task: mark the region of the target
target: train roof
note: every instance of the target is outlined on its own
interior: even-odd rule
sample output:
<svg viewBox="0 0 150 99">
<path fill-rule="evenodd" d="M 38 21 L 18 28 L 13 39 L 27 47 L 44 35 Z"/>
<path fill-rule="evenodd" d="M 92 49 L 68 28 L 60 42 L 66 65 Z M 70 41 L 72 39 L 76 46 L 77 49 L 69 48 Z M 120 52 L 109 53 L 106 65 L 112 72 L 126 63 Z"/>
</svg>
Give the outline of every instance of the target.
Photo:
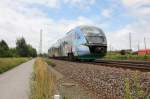
<svg viewBox="0 0 150 99">
<path fill-rule="evenodd" d="M 105 34 L 101 28 L 94 26 L 84 25 L 80 25 L 82 26 L 75 27 L 81 29 L 84 33 L 91 32 L 93 32 L 98 34 L 99 33 L 104 36 Z"/>
<path fill-rule="evenodd" d="M 88 25 L 79 25 L 81 26 L 76 26 L 81 29 L 86 28 L 95 28 L 101 30 L 99 27 Z"/>
</svg>

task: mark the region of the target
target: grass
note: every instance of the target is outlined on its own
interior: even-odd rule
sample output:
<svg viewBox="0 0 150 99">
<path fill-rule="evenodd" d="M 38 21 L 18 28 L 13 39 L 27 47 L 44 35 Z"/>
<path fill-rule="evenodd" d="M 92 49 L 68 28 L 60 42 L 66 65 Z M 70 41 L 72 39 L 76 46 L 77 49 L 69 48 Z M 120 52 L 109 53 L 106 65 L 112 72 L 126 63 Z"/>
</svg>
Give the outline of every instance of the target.
<svg viewBox="0 0 150 99">
<path fill-rule="evenodd" d="M 37 58 L 34 65 L 34 70 L 33 75 L 31 81 L 31 93 L 29 99 L 52 99 L 53 94 L 54 96 L 54 91 L 56 78 L 54 74 L 48 70 L 48 66 L 46 62 L 45 63 L 44 59 L 40 58 Z"/>
<path fill-rule="evenodd" d="M 109 53 L 103 58 L 105 59 L 118 60 L 150 60 L 150 55 L 131 55 L 133 54 L 122 55 L 114 53 Z"/>
<path fill-rule="evenodd" d="M 0 74 L 2 74 L 2 73 L 7 71 L 19 65 L 20 64 L 25 62 L 29 60 L 31 58 L 0 58 Z"/>
<path fill-rule="evenodd" d="M 48 59 L 46 59 L 44 60 L 48 63 L 47 64 L 53 67 L 55 67 L 57 65 Z"/>
</svg>

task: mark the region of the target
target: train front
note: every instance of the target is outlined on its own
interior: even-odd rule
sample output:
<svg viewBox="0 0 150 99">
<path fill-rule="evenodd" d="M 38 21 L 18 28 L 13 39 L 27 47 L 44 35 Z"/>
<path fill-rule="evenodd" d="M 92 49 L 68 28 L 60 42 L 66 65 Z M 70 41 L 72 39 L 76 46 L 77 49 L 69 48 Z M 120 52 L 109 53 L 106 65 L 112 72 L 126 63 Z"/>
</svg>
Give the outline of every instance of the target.
<svg viewBox="0 0 150 99">
<path fill-rule="evenodd" d="M 90 54 L 88 55 L 83 56 L 88 59 L 94 59 L 101 58 L 105 56 L 107 52 L 107 42 L 106 37 L 103 31 L 100 29 L 96 27 L 86 26 L 82 27 L 81 26 L 81 31 L 82 31 L 85 37 L 86 41 L 85 46 L 89 47 Z"/>
</svg>

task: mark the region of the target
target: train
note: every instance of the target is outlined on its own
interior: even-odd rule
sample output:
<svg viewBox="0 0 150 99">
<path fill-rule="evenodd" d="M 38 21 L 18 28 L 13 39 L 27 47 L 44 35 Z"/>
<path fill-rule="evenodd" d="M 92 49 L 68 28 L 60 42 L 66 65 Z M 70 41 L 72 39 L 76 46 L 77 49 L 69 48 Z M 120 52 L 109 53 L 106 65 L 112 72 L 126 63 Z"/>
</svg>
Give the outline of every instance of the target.
<svg viewBox="0 0 150 99">
<path fill-rule="evenodd" d="M 107 40 L 105 34 L 102 29 L 99 28 L 95 26 L 91 26 L 81 25 L 83 26 L 78 26 L 72 29 L 68 32 L 67 32 L 65 36 L 60 39 L 49 48 L 48 53 L 49 57 L 54 58 L 67 58 L 69 60 L 93 60 L 104 57 L 106 55 L 107 51 Z"/>
</svg>

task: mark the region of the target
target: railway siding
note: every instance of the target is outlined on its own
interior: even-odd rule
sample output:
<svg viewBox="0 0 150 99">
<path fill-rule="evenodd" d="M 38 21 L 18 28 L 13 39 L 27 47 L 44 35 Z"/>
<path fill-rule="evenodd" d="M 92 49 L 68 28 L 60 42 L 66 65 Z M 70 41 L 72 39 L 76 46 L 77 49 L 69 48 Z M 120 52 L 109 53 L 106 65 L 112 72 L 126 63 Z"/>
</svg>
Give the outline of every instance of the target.
<svg viewBox="0 0 150 99">
<path fill-rule="evenodd" d="M 132 70 L 119 68 L 107 67 L 97 65 L 78 63 L 64 61 L 56 60 L 51 60 L 56 64 L 55 69 L 60 72 L 65 76 L 70 78 L 82 85 L 85 89 L 90 90 L 93 95 L 100 97 L 98 98 L 107 99 L 121 99 L 125 97 L 125 79 L 127 78 L 129 79 L 129 83 L 131 90 L 130 89 L 132 97 L 136 96 L 135 95 L 134 93 L 136 89 L 135 90 L 136 81 L 135 83 L 135 78 L 137 78 L 139 79 L 140 87 L 142 88 L 141 90 L 145 93 L 142 95 L 146 95 L 146 96 L 150 95 L 150 72 L 144 72 Z M 138 77 L 135 77 L 136 76 Z"/>
</svg>

